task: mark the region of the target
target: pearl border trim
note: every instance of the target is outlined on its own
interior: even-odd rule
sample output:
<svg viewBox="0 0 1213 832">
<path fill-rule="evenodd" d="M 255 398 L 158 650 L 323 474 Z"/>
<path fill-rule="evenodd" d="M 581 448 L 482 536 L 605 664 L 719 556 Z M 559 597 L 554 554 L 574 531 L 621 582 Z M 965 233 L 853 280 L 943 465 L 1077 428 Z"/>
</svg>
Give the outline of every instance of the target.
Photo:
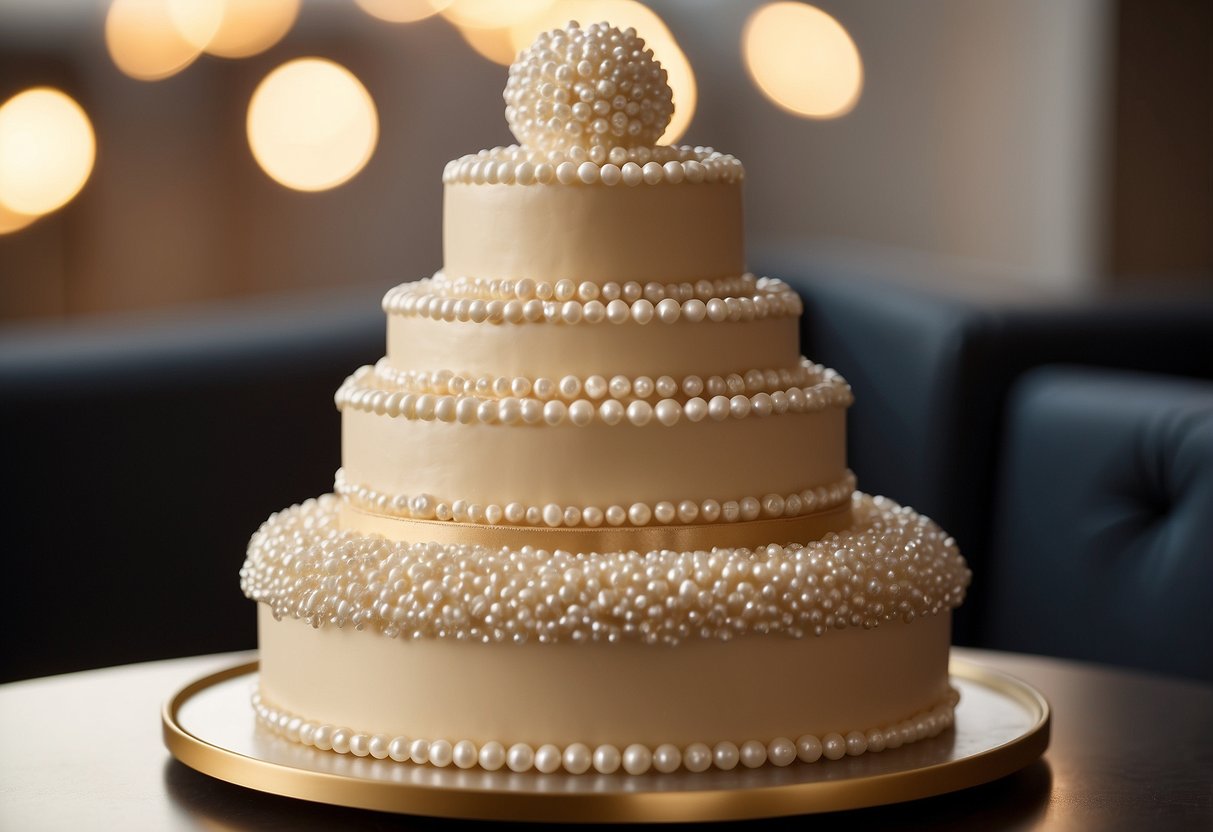
<svg viewBox="0 0 1213 832">
<path fill-rule="evenodd" d="M 536 527 L 621 526 L 678 525 L 745 522 L 763 518 L 794 517 L 836 507 L 850 501 L 856 485 L 855 475 L 850 471 L 838 482 L 785 495 L 772 493 L 761 497 L 748 496 L 737 500 L 681 500 L 632 503 L 628 506 L 610 505 L 604 509 L 596 506 L 564 506 L 554 503 L 531 506 L 520 500 L 483 506 L 466 500 L 441 500 L 430 494 L 411 495 L 383 493 L 366 485 L 347 482 L 343 469 L 338 469 L 333 491 L 354 507 L 394 517 L 493 525 L 510 524 Z"/>
<path fill-rule="evenodd" d="M 671 324 L 684 320 L 693 323 L 745 322 L 770 318 L 799 317 L 803 311 L 803 302 L 798 294 L 777 278 L 760 278 L 754 281 L 754 294 L 747 297 L 714 297 L 705 302 L 697 298 L 682 300 L 666 297 L 655 303 L 642 296 L 630 301 L 618 297 L 604 304 L 601 300 L 542 300 L 538 298 L 489 301 L 444 295 L 442 284 L 429 277 L 396 286 L 386 293 L 382 305 L 386 314 L 410 317 L 423 317 L 438 321 L 501 324 L 543 323 L 572 325 L 609 323 L 646 325 L 652 322 Z M 628 283 L 623 288 L 640 284 Z"/>
<path fill-rule="evenodd" d="M 707 378 L 692 374 L 679 379 L 666 375 L 657 377 L 616 375 L 608 379 L 600 374 L 586 377 L 567 375 L 557 380 L 542 377 L 459 374 L 451 370 L 401 370 L 390 365 L 388 357 L 383 357 L 373 367 L 374 380 L 382 386 L 417 394 L 473 394 L 482 398 L 524 397 L 532 394 L 544 401 L 557 397 L 571 403 L 583 394 L 594 401 L 607 397 L 627 401 L 633 398 L 673 398 L 680 392 L 688 399 L 706 393 L 710 396 L 765 392 L 772 393 L 793 387 L 810 388 L 824 381 L 841 378 L 837 372 L 804 359 L 795 369 L 754 369 L 725 376 L 714 375 Z"/>
<path fill-rule="evenodd" d="M 935 737 L 952 726 L 959 693 L 952 688 L 943 701 L 900 722 L 863 731 L 831 732 L 819 737 L 807 733 L 796 738 L 778 737 L 769 741 L 749 740 L 738 745 L 730 741 L 691 743 L 683 748 L 667 743 L 652 747 L 636 743 L 619 747 L 607 744 L 593 748 L 581 742 L 564 747 L 548 744 L 486 742 L 479 746 L 470 740 L 432 740 L 364 733 L 308 720 L 267 703 L 258 691 L 251 699 L 258 723 L 280 737 L 325 751 L 442 768 L 453 765 L 461 769 L 507 770 L 520 773 L 535 770 L 548 775 L 562 770 L 575 775 L 588 773 L 641 775 L 649 772 L 672 773 L 681 769 L 697 774 L 713 768 L 729 772 L 739 765 L 750 770 L 769 764 L 782 768 L 797 761 L 810 763 L 895 749 L 923 739 Z"/>
<path fill-rule="evenodd" d="M 735 157 L 704 146 L 611 147 L 599 146 L 588 148 L 573 146 L 567 152 L 556 150 L 545 152 L 510 144 L 462 156 L 447 163 L 441 177 L 445 185 L 593 185 L 637 187 L 641 185 L 722 183 L 735 185 L 745 179 L 744 165 Z"/>
<path fill-rule="evenodd" d="M 727 640 L 748 634 L 824 635 L 833 629 L 866 628 L 944 612 L 959 605 L 972 576 L 953 539 L 930 520 L 887 499 L 855 493 L 851 528 L 799 545 L 689 551 L 576 553 L 525 546 L 518 550 L 471 545 L 395 541 L 342 528 L 339 519 L 340 498 L 329 494 L 272 515 L 252 537 L 241 573 L 241 589 L 249 599 L 267 604 L 276 618 L 297 618 L 315 626 L 368 628 L 395 639 L 450 638 L 480 643 L 637 640 L 651 644 L 675 644 L 690 638 Z"/>
<path fill-rule="evenodd" d="M 416 394 L 374 386 L 375 377 L 369 365 L 361 368 L 344 382 L 333 397 L 338 411 L 350 409 L 409 420 L 469 424 L 540 425 L 555 427 L 568 423 L 582 428 L 596 422 L 611 426 L 626 424 L 641 427 L 653 423 L 672 428 L 684 418 L 693 424 L 708 419 L 715 421 L 818 412 L 831 407 L 849 407 L 854 399 L 850 386 L 837 374 L 806 388 L 794 387 L 769 393 L 716 395 L 708 399 L 696 396 L 682 402 L 673 398 L 662 398 L 654 404 L 636 397 L 626 405 L 617 398 L 609 398 L 599 403 L 580 397 L 568 403 L 560 399 L 508 396 L 500 400 L 471 394 L 448 395 Z"/>
<path fill-rule="evenodd" d="M 579 284 L 569 279 L 564 279 L 553 282 L 523 278 L 518 280 L 473 278 L 462 276 L 450 278 L 441 270 L 432 275 L 432 285 L 442 287 L 442 294 L 449 297 L 510 300 L 515 299 L 526 301 L 532 299 L 565 301 L 577 299 L 586 302 L 597 299 L 607 301 L 621 299 L 630 303 L 643 297 L 655 305 L 665 298 L 681 301 L 697 298 L 705 302 L 716 297 L 745 296 L 753 294 L 758 280 L 751 272 L 736 277 L 667 283 L 652 281 L 642 284 L 636 281 L 598 283 L 586 280 Z"/>
</svg>

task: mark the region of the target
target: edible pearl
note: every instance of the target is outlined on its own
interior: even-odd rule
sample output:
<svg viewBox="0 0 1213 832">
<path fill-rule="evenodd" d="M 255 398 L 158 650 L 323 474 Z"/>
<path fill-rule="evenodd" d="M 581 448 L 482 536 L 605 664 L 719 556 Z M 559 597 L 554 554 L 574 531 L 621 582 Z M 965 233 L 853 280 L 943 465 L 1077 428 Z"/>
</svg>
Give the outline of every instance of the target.
<svg viewBox="0 0 1213 832">
<path fill-rule="evenodd" d="M 653 415 L 654 409 L 647 401 L 641 400 L 636 400 L 627 405 L 627 417 L 632 424 L 638 426 L 643 426 L 649 423 Z"/>
<path fill-rule="evenodd" d="M 697 423 L 707 416 L 709 411 L 709 405 L 701 398 L 695 397 L 688 400 L 683 408 L 686 418 L 693 423 Z"/>
<path fill-rule="evenodd" d="M 700 506 L 700 511 L 704 521 L 711 523 L 716 521 L 721 516 L 721 507 L 720 503 L 713 499 L 703 500 Z"/>
<path fill-rule="evenodd" d="M 623 404 L 616 399 L 609 399 L 602 402 L 599 406 L 599 418 L 606 424 L 610 426 L 618 424 L 623 418 L 625 414 L 625 408 Z"/>
<path fill-rule="evenodd" d="M 446 767 L 451 764 L 453 757 L 453 751 L 451 743 L 445 740 L 436 740 L 430 743 L 429 750 L 429 760 L 430 764 L 440 768 Z"/>
<path fill-rule="evenodd" d="M 563 521 L 563 510 L 558 504 L 550 503 L 544 506 L 542 511 L 545 524 L 550 527 L 559 527 Z"/>
<path fill-rule="evenodd" d="M 713 761 L 717 768 L 727 771 L 734 769 L 737 765 L 740 759 L 740 753 L 738 748 L 734 743 L 727 741 L 722 741 L 715 745 L 712 752 L 713 756 Z"/>
<path fill-rule="evenodd" d="M 608 384 L 602 375 L 592 375 L 586 379 L 584 386 L 586 394 L 592 399 L 597 400 L 603 398 L 608 391 Z"/>
<path fill-rule="evenodd" d="M 393 760 L 399 762 L 403 762 L 409 760 L 409 740 L 405 737 L 402 736 L 393 738 L 389 743 L 388 748 L 389 757 Z"/>
<path fill-rule="evenodd" d="M 637 775 L 646 773 L 652 765 L 652 754 L 646 746 L 639 744 L 631 744 L 624 750 L 622 763 L 624 770 L 630 774 Z"/>
<path fill-rule="evenodd" d="M 560 380 L 559 385 L 558 384 L 560 395 L 566 399 L 571 400 L 577 397 L 581 390 L 581 381 L 575 376 L 571 375 L 567 375 Z"/>
<path fill-rule="evenodd" d="M 654 307 L 652 303 L 646 299 L 642 298 L 633 303 L 631 307 L 631 316 L 634 321 L 639 324 L 646 324 L 651 321 L 654 315 Z"/>
<path fill-rule="evenodd" d="M 632 386 L 630 379 L 622 375 L 617 375 L 612 377 L 609 383 L 609 391 L 612 396 L 617 399 L 625 398 L 631 392 Z"/>
<path fill-rule="evenodd" d="M 677 321 L 681 314 L 681 306 L 677 301 L 670 298 L 665 298 L 657 303 L 655 310 L 658 318 L 662 323 L 671 324 Z"/>
<path fill-rule="evenodd" d="M 695 773 L 701 773 L 711 767 L 713 758 L 712 748 L 703 743 L 692 743 L 685 748 L 682 757 L 682 762 L 688 771 Z"/>
<path fill-rule="evenodd" d="M 730 400 L 729 409 L 732 416 L 739 419 L 744 418 L 750 414 L 752 405 L 750 400 L 746 395 L 734 395 Z"/>
<path fill-rule="evenodd" d="M 632 390 L 635 395 L 640 398 L 647 398 L 653 395 L 655 391 L 655 384 L 649 376 L 640 375 L 632 383 Z"/>
<path fill-rule="evenodd" d="M 506 755 L 506 764 L 509 769 L 515 772 L 523 772 L 528 771 L 533 767 L 535 756 L 534 750 L 529 745 L 522 743 L 518 743 L 511 746 Z"/>
<path fill-rule="evenodd" d="M 350 736 L 349 747 L 350 753 L 358 757 L 366 757 L 369 753 L 369 743 L 370 737 L 362 733 L 357 733 Z"/>
<path fill-rule="evenodd" d="M 481 767 L 487 771 L 494 771 L 499 769 L 505 764 L 505 750 L 501 743 L 495 741 L 491 741 L 484 744 L 479 751 L 478 761 Z"/>
<path fill-rule="evenodd" d="M 740 761 L 746 768 L 758 768 L 762 766 L 766 763 L 767 755 L 767 750 L 764 744 L 755 740 L 748 740 L 742 744 L 739 750 L 739 755 Z"/>
<path fill-rule="evenodd" d="M 565 770 L 572 774 L 581 774 L 590 769 L 593 759 L 593 755 L 589 747 L 582 743 L 573 743 L 565 748 L 562 760 Z"/>
<path fill-rule="evenodd" d="M 622 756 L 617 747 L 608 744 L 599 746 L 594 750 L 592 761 L 594 769 L 598 772 L 604 774 L 611 774 L 618 770 L 622 761 Z"/>
<path fill-rule="evenodd" d="M 468 740 L 461 740 L 454 745 L 452 752 L 452 760 L 457 767 L 461 769 L 469 769 L 476 765 L 478 761 L 478 750 L 474 743 Z"/>
<path fill-rule="evenodd" d="M 581 303 L 571 300 L 564 303 L 561 308 L 561 320 L 567 324 L 576 324 L 581 321 L 583 314 L 583 307 Z"/>
<path fill-rule="evenodd" d="M 847 745 L 846 741 L 840 734 L 831 732 L 825 735 L 822 739 L 821 743 L 823 756 L 831 760 L 838 760 L 847 754 Z"/>
<path fill-rule="evenodd" d="M 672 426 L 678 422 L 681 417 L 683 408 L 678 402 L 672 399 L 663 399 L 654 407 L 654 412 L 659 422 L 667 427 Z"/>
<path fill-rule="evenodd" d="M 631 314 L 631 309 L 625 301 L 618 299 L 610 301 L 607 305 L 606 310 L 606 316 L 608 321 L 614 324 L 621 324 L 628 320 Z"/>
<path fill-rule="evenodd" d="M 697 518 L 699 514 L 699 507 L 694 501 L 688 500 L 683 500 L 678 504 L 677 511 L 678 518 L 682 523 L 689 524 L 694 522 Z"/>
<path fill-rule="evenodd" d="M 615 505 L 611 505 L 606 510 L 604 514 L 607 523 L 612 526 L 619 526 L 623 524 L 627 518 L 627 512 L 621 506 Z"/>
<path fill-rule="evenodd" d="M 653 508 L 653 516 L 659 523 L 668 524 L 672 522 L 676 516 L 676 509 L 672 502 L 662 501 L 655 504 Z"/>
<path fill-rule="evenodd" d="M 796 746 L 790 739 L 781 737 L 771 741 L 767 748 L 767 757 L 772 764 L 779 767 L 783 767 L 791 764 L 797 758 L 797 750 Z"/>
<path fill-rule="evenodd" d="M 638 501 L 630 506 L 627 513 L 628 518 L 632 525 L 639 526 L 645 526 L 652 518 L 652 511 L 648 505 Z"/>
<path fill-rule="evenodd" d="M 582 520 L 585 525 L 589 527 L 594 528 L 601 526 L 604 519 L 604 514 L 602 510 L 596 507 L 590 506 L 582 509 Z"/>
<path fill-rule="evenodd" d="M 420 765 L 428 762 L 429 742 L 424 739 L 415 739 L 410 743 L 409 750 L 409 758 L 412 762 Z"/>
<path fill-rule="evenodd" d="M 711 419 L 715 421 L 722 421 L 730 416 L 731 408 L 730 400 L 721 394 L 713 397 L 708 403 L 708 414 Z"/>
<path fill-rule="evenodd" d="M 544 405 L 543 412 L 544 421 L 548 424 L 554 426 L 561 424 L 568 415 L 568 407 L 564 402 L 557 400 L 553 400 L 548 402 Z"/>
<path fill-rule="evenodd" d="M 571 422 L 578 426 L 583 426 L 588 425 L 593 418 L 595 410 L 594 406 L 589 400 L 581 399 L 572 403 L 568 409 L 568 415 Z"/>
<path fill-rule="evenodd" d="M 703 321 L 707 314 L 707 308 L 703 301 L 696 299 L 692 299 L 683 304 L 681 311 L 682 316 L 692 323 L 697 323 Z"/>
<path fill-rule="evenodd" d="M 541 746 L 536 750 L 534 764 L 536 769 L 542 773 L 549 774 L 558 770 L 562 763 L 562 755 L 559 749 L 554 745 L 550 744 L 546 744 Z"/>
<path fill-rule="evenodd" d="M 624 164 L 621 169 L 622 180 L 626 186 L 633 187 L 639 185 L 644 179 L 643 173 L 641 168 L 637 163 L 629 161 Z"/>
<path fill-rule="evenodd" d="M 368 749 L 371 756 L 376 759 L 386 759 L 389 754 L 389 739 L 384 735 L 376 735 L 370 738 Z"/>
<path fill-rule="evenodd" d="M 867 736 L 863 733 L 858 731 L 851 731 L 845 737 L 846 753 L 851 756 L 859 756 L 868 750 Z"/>
<path fill-rule="evenodd" d="M 350 748 L 349 743 L 352 733 L 349 729 L 343 728 L 337 728 L 332 733 L 330 740 L 332 751 L 343 754 L 349 752 Z"/>
<path fill-rule="evenodd" d="M 682 754 L 678 747 L 667 743 L 658 746 L 653 752 L 652 761 L 653 768 L 662 773 L 672 773 L 680 767 L 682 762 Z"/>
</svg>

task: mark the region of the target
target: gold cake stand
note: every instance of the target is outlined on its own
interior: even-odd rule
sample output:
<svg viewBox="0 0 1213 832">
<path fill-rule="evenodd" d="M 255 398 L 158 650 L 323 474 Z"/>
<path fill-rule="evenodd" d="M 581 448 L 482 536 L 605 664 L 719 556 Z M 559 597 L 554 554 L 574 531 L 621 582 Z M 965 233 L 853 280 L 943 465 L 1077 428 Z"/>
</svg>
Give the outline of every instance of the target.
<svg viewBox="0 0 1213 832">
<path fill-rule="evenodd" d="M 818 763 L 722 772 L 629 775 L 516 773 L 429 767 L 325 752 L 293 743 L 256 726 L 249 699 L 256 684 L 257 662 L 243 664 L 200 678 L 178 692 L 163 706 L 163 736 L 170 752 L 185 765 L 210 776 L 259 791 L 336 805 L 446 818 L 550 822 L 681 822 L 764 818 L 866 807 L 928 797 L 989 782 L 1029 765 L 1048 748 L 1050 706 L 1035 689 L 1015 678 L 953 657 L 950 666 L 951 682 L 961 692 L 954 728 L 937 737 L 892 750 Z"/>
</svg>

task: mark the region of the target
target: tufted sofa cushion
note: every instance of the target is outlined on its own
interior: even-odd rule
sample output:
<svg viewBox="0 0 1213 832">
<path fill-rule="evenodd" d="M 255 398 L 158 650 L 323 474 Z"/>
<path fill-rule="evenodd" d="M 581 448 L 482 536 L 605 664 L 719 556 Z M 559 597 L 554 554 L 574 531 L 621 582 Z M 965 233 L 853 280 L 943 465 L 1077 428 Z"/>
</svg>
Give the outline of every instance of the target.
<svg viewBox="0 0 1213 832">
<path fill-rule="evenodd" d="M 1162 376 L 1071 367 L 1048 367 L 1026 374 L 1012 390 L 998 496 L 989 601 L 988 636 L 993 647 L 1126 664 L 1213 681 L 1213 383 Z"/>
</svg>

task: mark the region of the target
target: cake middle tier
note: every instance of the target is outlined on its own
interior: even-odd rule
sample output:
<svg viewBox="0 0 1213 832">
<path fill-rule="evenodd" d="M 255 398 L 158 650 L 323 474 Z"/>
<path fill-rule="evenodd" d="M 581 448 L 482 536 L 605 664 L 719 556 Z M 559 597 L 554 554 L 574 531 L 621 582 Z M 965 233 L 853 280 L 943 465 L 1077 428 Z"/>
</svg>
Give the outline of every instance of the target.
<svg viewBox="0 0 1213 832">
<path fill-rule="evenodd" d="M 738 410 L 668 426 L 653 419 L 639 426 L 624 419 L 613 425 L 598 419 L 580 426 L 565 418 L 559 424 L 443 421 L 433 417 L 434 396 L 404 394 L 413 400 L 411 418 L 396 407 L 377 406 L 366 396 L 343 410 L 343 467 L 337 487 L 357 507 L 374 514 L 446 520 L 549 526 L 695 524 L 800 516 L 847 505 L 854 485 L 845 460 L 845 408 L 841 402 L 799 412 L 743 417 Z M 487 410 L 499 407 L 498 402 L 483 400 Z"/>
</svg>

